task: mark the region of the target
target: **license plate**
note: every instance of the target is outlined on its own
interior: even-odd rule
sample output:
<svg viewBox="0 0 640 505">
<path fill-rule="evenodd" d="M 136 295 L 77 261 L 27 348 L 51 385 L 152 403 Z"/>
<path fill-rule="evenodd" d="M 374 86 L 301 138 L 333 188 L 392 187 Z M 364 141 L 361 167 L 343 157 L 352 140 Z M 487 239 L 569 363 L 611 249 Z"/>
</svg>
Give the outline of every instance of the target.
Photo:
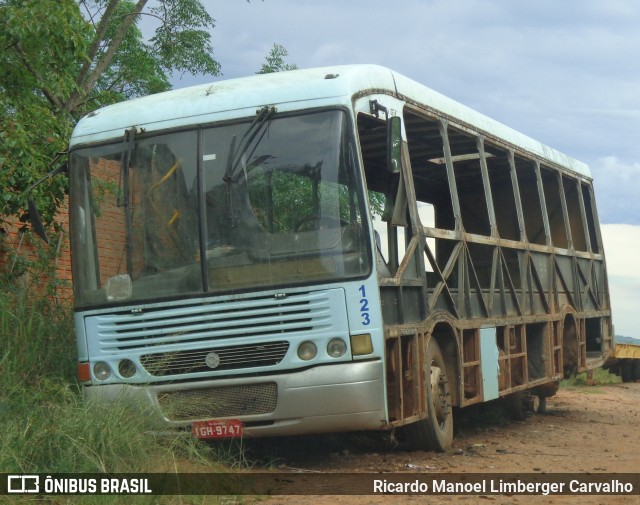
<svg viewBox="0 0 640 505">
<path fill-rule="evenodd" d="M 243 425 L 241 421 L 237 419 L 231 419 L 227 420 L 215 420 L 197 421 L 192 424 L 192 434 L 196 437 L 200 439 L 222 438 L 239 437 L 243 435 Z"/>
</svg>

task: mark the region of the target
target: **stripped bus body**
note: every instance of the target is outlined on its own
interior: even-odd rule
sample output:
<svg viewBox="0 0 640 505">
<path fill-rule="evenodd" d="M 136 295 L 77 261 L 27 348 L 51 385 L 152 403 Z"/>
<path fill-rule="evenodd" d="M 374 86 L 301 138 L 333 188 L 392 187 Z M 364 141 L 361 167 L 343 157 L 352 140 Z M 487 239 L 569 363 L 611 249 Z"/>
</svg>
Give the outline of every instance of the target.
<svg viewBox="0 0 640 505">
<path fill-rule="evenodd" d="M 416 447 L 444 450 L 452 443 L 452 409 L 529 391 L 542 398 L 553 394 L 561 377 L 601 365 L 612 352 L 611 319 L 603 249 L 588 167 L 400 75 L 376 66 L 346 66 L 258 76 L 173 91 L 101 109 L 80 121 L 72 137 L 70 209 L 80 375 L 87 398 L 113 401 L 124 397 L 144 406 L 163 426 L 188 428 L 206 421 L 239 420 L 247 437 L 404 428 Z"/>
</svg>

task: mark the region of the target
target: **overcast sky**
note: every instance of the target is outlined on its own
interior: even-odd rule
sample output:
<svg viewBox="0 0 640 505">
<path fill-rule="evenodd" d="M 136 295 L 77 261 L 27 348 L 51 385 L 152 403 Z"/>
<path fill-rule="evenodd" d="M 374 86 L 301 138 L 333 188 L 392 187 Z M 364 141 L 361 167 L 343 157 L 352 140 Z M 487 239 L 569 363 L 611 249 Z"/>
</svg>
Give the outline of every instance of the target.
<svg viewBox="0 0 640 505">
<path fill-rule="evenodd" d="M 254 74 L 275 42 L 284 46 L 290 54 L 286 61 L 302 68 L 340 64 L 373 63 L 389 67 L 567 154 L 591 165 L 609 265 L 616 333 L 639 336 L 636 314 L 640 308 L 640 200 L 640 8 L 638 0 L 403 0 L 396 1 L 358 0 L 317 0 L 309 3 L 296 0 L 230 0 L 224 1 L 202 0 L 217 23 L 213 35 L 214 55 L 221 64 L 224 76 L 175 79 L 174 87 Z"/>
</svg>

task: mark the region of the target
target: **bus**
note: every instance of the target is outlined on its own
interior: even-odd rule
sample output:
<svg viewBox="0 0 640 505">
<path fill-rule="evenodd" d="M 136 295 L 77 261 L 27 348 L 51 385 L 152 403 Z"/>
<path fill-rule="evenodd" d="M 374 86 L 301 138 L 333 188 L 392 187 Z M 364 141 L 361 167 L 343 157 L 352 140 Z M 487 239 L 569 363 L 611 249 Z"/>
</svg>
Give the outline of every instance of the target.
<svg viewBox="0 0 640 505">
<path fill-rule="evenodd" d="M 228 80 L 151 95 L 98 109 L 79 121 L 69 142 L 70 228 L 79 377 L 87 401 L 130 401 L 145 408 L 145 415 L 167 429 L 190 430 L 201 438 L 236 436 L 252 437 L 401 429 L 413 448 L 442 451 L 452 446 L 454 409 L 502 398 L 544 399 L 555 394 L 560 378 L 601 366 L 613 351 L 612 326 L 604 253 L 589 167 L 389 69 L 369 64 L 300 70 Z"/>
</svg>

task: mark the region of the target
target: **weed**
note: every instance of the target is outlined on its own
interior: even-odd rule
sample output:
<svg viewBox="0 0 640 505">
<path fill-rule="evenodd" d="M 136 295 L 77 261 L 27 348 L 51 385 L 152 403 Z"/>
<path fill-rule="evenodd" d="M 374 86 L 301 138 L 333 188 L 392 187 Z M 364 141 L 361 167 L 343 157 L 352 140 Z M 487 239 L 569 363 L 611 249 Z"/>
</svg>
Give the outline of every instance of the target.
<svg viewBox="0 0 640 505">
<path fill-rule="evenodd" d="M 217 455 L 209 447 L 187 434 L 177 434 L 173 437 L 157 437 L 147 434 L 149 418 L 125 404 L 103 405 L 83 402 L 75 377 L 75 340 L 70 309 L 53 304 L 50 299 L 30 299 L 22 292 L 3 289 L 0 295 L 0 422 L 3 427 L 0 437 L 0 469 L 9 473 L 183 472 L 188 471 L 210 472 L 223 471 L 221 465 L 214 462 Z M 218 497 L 139 497 L 102 496 L 65 497 L 49 497 L 47 502 L 55 504 L 86 503 L 116 504 L 125 503 L 151 504 L 162 503 L 221 503 Z M 29 496 L 8 498 L 7 503 L 19 504 L 30 502 Z"/>
<path fill-rule="evenodd" d="M 559 387 L 570 389 L 568 388 L 575 388 L 587 386 L 592 386 L 613 384 L 622 383 L 621 379 L 616 375 L 609 372 L 609 371 L 602 368 L 598 368 L 593 371 L 593 378 L 591 382 L 588 379 L 588 374 L 585 372 L 576 375 L 568 379 L 562 380 Z"/>
</svg>

